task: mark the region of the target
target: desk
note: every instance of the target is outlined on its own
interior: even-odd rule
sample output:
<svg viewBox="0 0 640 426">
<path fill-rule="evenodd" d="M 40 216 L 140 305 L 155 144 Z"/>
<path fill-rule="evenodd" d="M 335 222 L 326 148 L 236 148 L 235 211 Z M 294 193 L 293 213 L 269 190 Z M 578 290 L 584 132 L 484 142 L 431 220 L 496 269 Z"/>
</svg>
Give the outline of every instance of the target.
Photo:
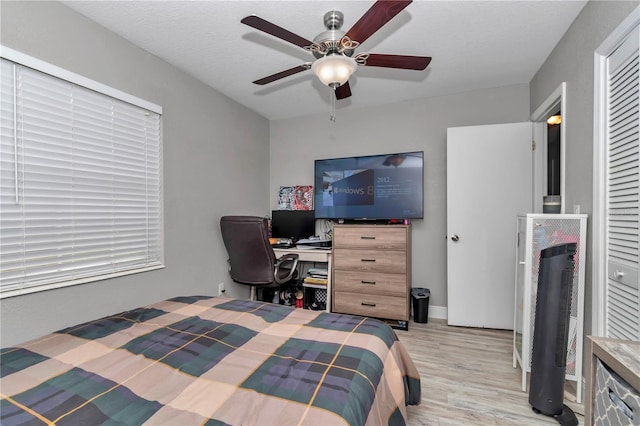
<svg viewBox="0 0 640 426">
<path fill-rule="evenodd" d="M 274 251 L 277 258 L 287 254 L 293 253 L 298 254 L 300 262 L 310 262 L 327 263 L 328 278 L 327 285 L 327 294 L 326 311 L 331 313 L 331 292 L 332 270 L 332 249 L 300 249 L 296 248 L 286 249 L 275 248 Z"/>
</svg>

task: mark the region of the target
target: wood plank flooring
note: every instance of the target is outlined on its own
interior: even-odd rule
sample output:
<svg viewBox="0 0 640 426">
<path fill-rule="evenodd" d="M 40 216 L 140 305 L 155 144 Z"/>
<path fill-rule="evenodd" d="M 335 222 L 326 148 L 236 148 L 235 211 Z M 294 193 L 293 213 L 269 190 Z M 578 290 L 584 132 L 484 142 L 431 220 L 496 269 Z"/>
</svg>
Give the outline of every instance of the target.
<svg viewBox="0 0 640 426">
<path fill-rule="evenodd" d="M 534 413 L 528 402 L 528 394 L 521 391 L 521 370 L 512 366 L 512 355 L 513 335 L 511 331 L 457 327 L 446 326 L 446 321 L 430 319 L 426 325 L 410 322 L 408 331 L 396 330 L 398 336 L 409 352 L 421 375 L 422 399 L 420 406 L 408 406 L 408 424 L 442 426 L 461 425 L 559 425 L 555 419 Z M 583 413 L 583 405 L 569 404 L 576 414 Z M 584 422 L 582 414 L 577 416 L 581 426 Z"/>
</svg>

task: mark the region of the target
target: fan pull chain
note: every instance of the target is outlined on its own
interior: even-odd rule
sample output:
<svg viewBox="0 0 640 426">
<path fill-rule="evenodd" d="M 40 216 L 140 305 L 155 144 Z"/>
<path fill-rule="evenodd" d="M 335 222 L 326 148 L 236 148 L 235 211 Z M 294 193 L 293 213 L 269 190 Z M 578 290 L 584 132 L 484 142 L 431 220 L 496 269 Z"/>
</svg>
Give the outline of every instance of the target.
<svg viewBox="0 0 640 426">
<path fill-rule="evenodd" d="M 330 92 L 330 121 L 335 122 L 336 99 L 336 90 L 339 85 L 338 83 L 332 83 L 328 86 L 332 89 Z"/>
<path fill-rule="evenodd" d="M 336 101 L 335 86 L 332 91 L 330 93 L 330 121 L 335 122 L 335 117 Z"/>
</svg>

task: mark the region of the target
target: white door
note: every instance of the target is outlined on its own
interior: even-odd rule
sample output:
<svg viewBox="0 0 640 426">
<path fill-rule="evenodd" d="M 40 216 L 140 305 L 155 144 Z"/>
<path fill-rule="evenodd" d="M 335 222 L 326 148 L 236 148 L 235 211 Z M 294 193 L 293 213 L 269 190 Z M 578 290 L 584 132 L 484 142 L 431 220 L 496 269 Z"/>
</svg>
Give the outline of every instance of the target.
<svg viewBox="0 0 640 426">
<path fill-rule="evenodd" d="M 640 127 L 639 96 L 640 81 L 639 64 L 640 31 L 637 26 L 624 43 L 609 56 L 607 63 L 608 70 L 606 164 L 606 180 L 605 184 L 607 200 L 606 221 L 606 252 L 607 272 L 605 300 L 606 316 L 606 337 L 634 340 L 640 339 L 640 290 L 639 271 L 640 259 L 639 214 L 640 206 L 639 191 L 640 183 L 639 172 L 640 168 L 638 135 Z"/>
<path fill-rule="evenodd" d="M 447 257 L 448 321 L 449 325 L 507 329 L 513 329 L 515 274 L 515 239 L 518 214 L 530 212 L 532 207 L 532 124 L 528 122 L 495 125 L 449 128 L 447 134 Z"/>
</svg>

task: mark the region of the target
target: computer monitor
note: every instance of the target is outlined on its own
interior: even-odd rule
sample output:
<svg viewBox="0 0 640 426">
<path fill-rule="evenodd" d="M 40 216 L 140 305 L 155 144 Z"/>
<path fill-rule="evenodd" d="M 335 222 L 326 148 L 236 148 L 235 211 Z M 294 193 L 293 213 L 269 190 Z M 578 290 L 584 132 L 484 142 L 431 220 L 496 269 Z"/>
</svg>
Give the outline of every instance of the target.
<svg viewBox="0 0 640 426">
<path fill-rule="evenodd" d="M 315 215 L 313 210 L 272 210 L 272 237 L 277 238 L 291 238 L 295 240 L 306 239 L 315 234 Z"/>
</svg>

